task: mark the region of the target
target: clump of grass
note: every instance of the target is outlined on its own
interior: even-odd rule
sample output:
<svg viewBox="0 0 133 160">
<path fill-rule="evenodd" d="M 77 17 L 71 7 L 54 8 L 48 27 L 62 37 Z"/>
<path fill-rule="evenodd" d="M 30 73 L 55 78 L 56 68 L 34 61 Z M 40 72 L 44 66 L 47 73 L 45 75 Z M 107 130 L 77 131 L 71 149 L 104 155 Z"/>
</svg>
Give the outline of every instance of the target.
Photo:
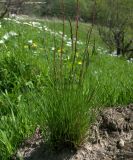
<svg viewBox="0 0 133 160">
<path fill-rule="evenodd" d="M 52 86 L 49 85 L 47 89 L 45 91 L 45 114 L 46 124 L 49 134 L 49 136 L 50 140 L 54 147 L 60 148 L 61 146 L 66 145 L 73 147 L 76 147 L 80 145 L 84 140 L 84 139 L 87 135 L 87 131 L 93 119 L 92 109 L 90 105 L 89 107 L 89 103 L 92 94 L 83 92 L 83 88 L 76 86 L 70 86 L 72 85 L 66 86 L 61 85 L 63 84 L 58 84 L 58 88 L 56 85 Z"/>
<path fill-rule="evenodd" d="M 73 33 L 73 29 L 71 28 L 71 40 L 73 45 L 70 60 L 66 62 L 63 58 L 63 50 L 64 45 L 63 44 L 65 27 L 64 15 L 63 18 L 63 29 L 61 46 L 60 57 L 54 51 L 53 60 L 53 66 L 50 68 L 51 76 L 49 77 L 50 81 L 46 87 L 44 96 L 45 102 L 45 119 L 49 137 L 50 141 L 55 148 L 61 147 L 59 146 L 65 145 L 77 147 L 82 143 L 87 135 L 88 129 L 93 119 L 94 115 L 92 112 L 92 108 L 88 105 L 91 99 L 93 94 L 93 90 L 86 91 L 84 87 L 84 83 L 85 75 L 87 71 L 89 58 L 88 47 L 90 39 L 93 26 L 88 32 L 85 49 L 82 56 L 80 58 L 77 56 L 78 48 L 77 43 L 78 39 L 79 19 L 79 0 L 77 0 L 77 12 L 75 30 L 75 34 Z M 69 19 L 70 25 L 71 26 L 71 22 Z M 62 0 L 62 5 L 64 1 Z M 75 35 L 75 39 L 73 35 Z"/>
</svg>

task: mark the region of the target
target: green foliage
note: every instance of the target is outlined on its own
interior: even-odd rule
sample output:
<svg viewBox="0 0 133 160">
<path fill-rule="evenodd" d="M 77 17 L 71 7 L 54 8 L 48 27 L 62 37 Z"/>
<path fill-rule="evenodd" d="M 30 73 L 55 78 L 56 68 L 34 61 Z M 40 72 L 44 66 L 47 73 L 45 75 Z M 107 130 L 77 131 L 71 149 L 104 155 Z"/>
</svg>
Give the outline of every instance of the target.
<svg viewBox="0 0 133 160">
<path fill-rule="evenodd" d="M 4 56 L 0 61 L 0 90 L 3 92 L 7 91 L 8 92 L 12 92 L 18 90 L 22 91 L 22 92 L 26 91 L 26 87 L 27 89 L 27 90 L 31 88 L 38 87 L 36 86 L 40 84 L 39 83 L 37 77 L 39 77 L 41 73 L 39 67 L 37 69 L 37 66 L 32 62 L 26 61 L 24 54 L 22 58 L 20 54 L 18 58 L 18 55 L 11 53 L 6 54 L 8 55 L 4 55 Z"/>
<path fill-rule="evenodd" d="M 42 5 L 41 12 L 42 10 L 42 15 L 47 16 L 53 16 L 60 17 L 61 19 L 62 15 L 62 11 L 61 0 L 53 0 L 55 1 L 46 0 L 46 5 L 45 3 L 43 7 Z M 90 16 L 92 9 L 90 12 L 89 10 L 91 7 L 93 1 L 91 0 L 89 4 L 87 0 L 79 0 L 80 6 L 80 15 L 81 19 L 82 19 L 86 21 L 90 18 L 91 14 Z M 68 18 L 75 19 L 76 13 L 76 0 L 64 0 L 65 14 L 66 18 Z"/>
<path fill-rule="evenodd" d="M 114 18 L 114 21 L 111 23 L 115 22 L 117 15 L 117 11 L 119 15 L 119 20 L 124 22 L 125 20 L 128 21 L 129 26 L 130 25 L 132 25 L 133 11 L 132 13 L 133 2 L 132 4 L 131 0 L 116 0 L 112 1 L 108 0 L 102 0 L 102 2 L 101 4 L 101 0 L 97 0 L 97 22 L 100 24 L 107 25 L 107 21 L 108 23 L 110 19 Z M 119 21 L 118 22 L 119 24 Z"/>
<path fill-rule="evenodd" d="M 129 63 L 123 61 L 123 58 L 111 57 L 113 56 L 105 55 L 97 55 L 92 58 L 92 63 L 91 63 L 89 68 L 88 77 L 86 81 L 86 88 L 94 88 L 95 90 L 95 95 L 92 100 L 92 105 L 97 106 L 113 106 L 121 104 L 127 104 L 133 101 L 133 90 L 132 73 L 133 73 L 132 69 L 133 65 Z"/>
<path fill-rule="evenodd" d="M 12 95 L 12 97 L 7 93 L 0 97 L 1 102 L 4 98 L 6 103 L 3 101 L 3 105 L 5 104 L 5 109 L 8 108 L 8 114 L 4 115 L 4 113 L 2 110 L 0 113 L 0 157 L 1 160 L 6 160 L 13 156 L 17 149 L 20 144 L 21 143 L 22 143 L 24 139 L 29 138 L 27 137 L 32 136 L 35 130 L 41 121 L 39 117 L 42 110 L 40 110 L 41 108 L 35 106 L 33 100 L 31 103 L 30 95 L 27 94 L 25 98 L 23 97 L 25 96 L 20 93 L 18 95 L 17 93 Z M 14 101 L 16 98 L 17 96 L 17 100 L 15 101 Z"/>
<path fill-rule="evenodd" d="M 98 37 L 98 32 L 94 29 L 94 34 L 96 38 L 96 45 L 95 52 L 98 54 L 91 55 L 92 46 L 89 49 L 90 62 L 89 67 L 86 71 L 84 82 L 79 84 L 79 79 L 81 68 L 83 61 L 82 61 L 85 45 L 85 40 L 87 25 L 80 22 L 79 30 L 80 32 L 78 41 L 82 40 L 82 43 L 77 45 L 76 60 L 74 66 L 74 72 L 70 75 L 73 54 L 71 50 L 71 46 L 66 45 L 70 40 L 69 24 L 66 21 L 65 29 L 66 39 L 64 43 L 62 60 L 63 64 L 62 70 L 60 70 L 60 60 L 61 50 L 60 46 L 61 42 L 61 33 L 62 25 L 60 21 L 56 20 L 56 22 L 50 21 L 40 21 L 40 25 L 33 26 L 35 23 L 19 21 L 14 20 L 7 21 L 5 20 L 1 22 L 0 40 L 7 32 L 14 31 L 19 35 L 16 37 L 10 37 L 4 44 L 0 44 L 1 53 L 0 58 L 0 74 L 1 82 L 0 86 L 2 91 L 0 95 L 0 159 L 5 160 L 9 159 L 14 154 L 21 142 L 32 135 L 38 126 L 41 128 L 46 139 L 50 140 L 54 147 L 58 147 L 60 145 L 67 145 L 76 147 L 82 143 L 87 134 L 88 128 L 95 119 L 95 112 L 98 107 L 112 106 L 132 103 L 133 97 L 133 64 L 128 62 L 124 58 L 114 57 L 103 54 L 105 52 L 105 48 L 100 48 L 101 42 Z M 54 65 L 54 52 L 56 55 L 56 62 Z M 34 42 L 29 44 L 28 40 L 32 40 Z M 57 35 L 55 39 L 53 38 L 54 34 Z M 88 61 L 87 57 L 84 61 Z M 91 38 L 91 43 L 94 41 Z M 71 24 L 75 27 L 74 23 Z"/>
<path fill-rule="evenodd" d="M 132 51 L 133 51 L 132 32 L 130 29 L 132 21 L 130 20 L 131 16 L 130 9 L 131 5 L 129 6 L 130 3 L 127 3 L 127 5 L 124 3 L 118 0 L 114 0 L 116 1 L 107 1 L 104 3 L 102 4 L 106 5 L 105 9 L 108 8 L 110 9 L 105 11 L 106 15 L 107 16 L 101 15 L 104 16 L 100 18 L 100 15 L 99 17 L 101 21 L 100 23 L 103 23 L 103 25 L 99 25 L 99 32 L 101 37 L 103 41 L 107 46 L 110 49 L 111 53 L 114 49 L 117 53 L 117 55 L 129 56 Z M 104 8 L 102 7 L 101 7 L 102 9 Z M 129 11 L 129 12 L 127 11 L 128 9 Z"/>
<path fill-rule="evenodd" d="M 114 12 L 115 15 L 116 11 L 117 3 L 118 3 L 119 12 L 121 13 L 121 17 L 128 17 L 129 19 L 129 23 L 132 27 L 133 12 L 132 11 L 133 5 L 132 0 L 117 0 L 113 1 L 107 0 L 96 0 L 96 11 L 97 23 L 100 24 L 104 24 L 105 26 L 107 18 L 109 18 L 110 11 Z M 61 0 L 43 0 L 47 3 L 45 4 L 40 6 L 40 8 L 35 8 L 37 14 L 37 11 L 40 15 L 45 16 L 50 16 L 62 17 L 62 13 Z M 81 20 L 86 21 L 90 21 L 92 20 L 92 16 L 94 5 L 94 1 L 92 0 L 79 0 L 80 6 L 80 16 Z M 66 18 L 70 18 L 75 19 L 76 13 L 76 0 L 64 0 L 65 12 L 65 14 Z M 34 10 L 32 5 L 28 10 L 32 9 L 31 13 L 33 12 L 34 15 L 33 9 Z M 111 5 L 112 1 L 113 3 L 113 8 Z"/>
</svg>

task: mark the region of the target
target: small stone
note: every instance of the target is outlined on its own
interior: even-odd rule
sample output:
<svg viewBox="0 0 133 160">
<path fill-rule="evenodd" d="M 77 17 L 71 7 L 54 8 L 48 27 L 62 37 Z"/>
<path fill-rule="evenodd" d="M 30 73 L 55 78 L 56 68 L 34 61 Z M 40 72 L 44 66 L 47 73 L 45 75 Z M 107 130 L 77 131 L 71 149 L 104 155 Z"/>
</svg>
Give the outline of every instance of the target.
<svg viewBox="0 0 133 160">
<path fill-rule="evenodd" d="M 124 147 L 125 143 L 126 142 L 122 139 L 121 138 L 118 142 L 117 140 L 117 148 L 120 149 Z"/>
</svg>

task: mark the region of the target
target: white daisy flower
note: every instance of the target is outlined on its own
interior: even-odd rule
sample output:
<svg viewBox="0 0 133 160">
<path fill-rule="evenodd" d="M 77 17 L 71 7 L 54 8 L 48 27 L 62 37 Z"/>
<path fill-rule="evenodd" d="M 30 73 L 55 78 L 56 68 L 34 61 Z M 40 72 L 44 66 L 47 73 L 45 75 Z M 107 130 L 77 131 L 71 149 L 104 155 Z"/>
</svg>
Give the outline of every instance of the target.
<svg viewBox="0 0 133 160">
<path fill-rule="evenodd" d="M 18 34 L 16 32 L 12 31 L 11 32 L 10 30 L 9 35 L 14 36 L 18 36 Z"/>
<path fill-rule="evenodd" d="M 13 21 L 18 24 L 22 23 L 21 22 L 15 19 Z"/>
<path fill-rule="evenodd" d="M 42 26 L 41 26 L 39 27 L 37 28 L 41 30 L 42 30 Z"/>
<path fill-rule="evenodd" d="M 4 20 L 7 20 L 12 21 L 12 19 L 8 18 L 4 18 Z"/>
<path fill-rule="evenodd" d="M 73 45 L 72 44 L 71 40 L 70 42 L 69 40 L 66 45 L 69 46 Z"/>
<path fill-rule="evenodd" d="M 42 25 L 38 22 L 32 22 L 30 23 L 34 26 L 32 27 L 40 27 Z"/>
<path fill-rule="evenodd" d="M 3 37 L 4 40 L 8 40 L 10 36 L 9 33 L 6 33 Z"/>
<path fill-rule="evenodd" d="M 33 40 L 28 40 L 28 44 L 32 45 L 33 44 Z"/>
<path fill-rule="evenodd" d="M 98 74 L 98 72 L 96 71 L 93 72 L 96 74 Z"/>
<path fill-rule="evenodd" d="M 33 26 L 32 25 L 32 24 L 25 22 L 22 23 L 25 25 Z"/>
<path fill-rule="evenodd" d="M 62 31 L 58 31 L 60 32 L 58 33 L 62 35 L 64 33 Z"/>
<path fill-rule="evenodd" d="M 0 40 L 0 44 L 4 44 L 6 42 L 4 40 Z"/>
<path fill-rule="evenodd" d="M 80 41 L 77 41 L 77 45 L 78 44 L 82 45 L 84 43 Z"/>
<path fill-rule="evenodd" d="M 130 58 L 130 61 L 133 61 L 133 58 Z"/>
<path fill-rule="evenodd" d="M 55 49 L 55 47 L 52 47 L 51 50 L 54 51 Z"/>
</svg>

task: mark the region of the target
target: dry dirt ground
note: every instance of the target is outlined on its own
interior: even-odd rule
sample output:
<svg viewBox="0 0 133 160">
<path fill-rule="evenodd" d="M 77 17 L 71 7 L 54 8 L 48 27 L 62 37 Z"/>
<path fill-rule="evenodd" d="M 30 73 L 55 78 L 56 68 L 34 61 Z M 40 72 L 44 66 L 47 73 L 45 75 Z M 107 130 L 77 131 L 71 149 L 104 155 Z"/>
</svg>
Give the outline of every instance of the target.
<svg viewBox="0 0 133 160">
<path fill-rule="evenodd" d="M 98 118 L 96 123 L 91 127 L 91 133 L 88 140 L 86 142 L 79 150 L 75 151 L 67 149 L 67 148 L 57 153 L 50 151 L 50 150 L 45 144 L 40 133 L 39 129 L 37 129 L 33 137 L 25 142 L 22 146 L 18 149 L 16 157 L 21 156 L 25 160 L 133 160 L 133 104 L 130 105 L 125 107 L 110 108 L 103 110 Z M 12 158 L 15 159 L 19 159 L 17 158 Z"/>
</svg>

